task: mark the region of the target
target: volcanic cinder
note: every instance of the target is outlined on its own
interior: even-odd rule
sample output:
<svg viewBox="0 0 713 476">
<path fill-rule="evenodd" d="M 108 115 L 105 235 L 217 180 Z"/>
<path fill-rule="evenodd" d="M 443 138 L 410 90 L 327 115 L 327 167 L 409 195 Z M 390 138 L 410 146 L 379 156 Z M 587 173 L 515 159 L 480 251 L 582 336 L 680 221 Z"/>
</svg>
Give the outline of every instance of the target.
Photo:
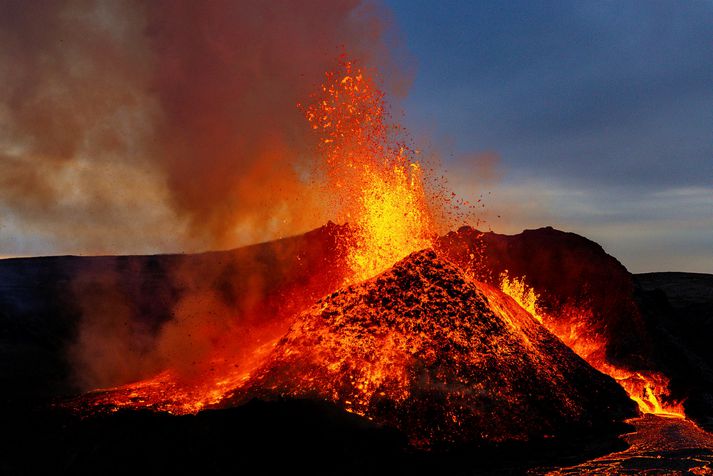
<svg viewBox="0 0 713 476">
<path fill-rule="evenodd" d="M 636 414 L 635 405 L 614 380 L 592 368 L 506 295 L 491 286 L 470 279 L 456 266 L 438 256 L 433 250 L 424 250 L 408 256 L 378 276 L 330 294 L 299 315 L 262 366 L 253 372 L 249 380 L 218 406 L 232 406 L 254 398 L 313 398 L 329 401 L 372 420 L 404 431 L 415 446 L 485 442 L 523 441 L 606 425 Z"/>
</svg>

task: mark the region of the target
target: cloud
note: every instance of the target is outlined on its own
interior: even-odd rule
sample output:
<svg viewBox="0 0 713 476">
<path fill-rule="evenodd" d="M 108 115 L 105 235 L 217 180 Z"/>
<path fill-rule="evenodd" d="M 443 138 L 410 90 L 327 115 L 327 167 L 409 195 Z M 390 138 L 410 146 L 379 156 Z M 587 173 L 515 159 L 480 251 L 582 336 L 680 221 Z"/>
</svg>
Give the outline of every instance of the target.
<svg viewBox="0 0 713 476">
<path fill-rule="evenodd" d="M 538 178 L 510 179 L 506 178 L 489 186 L 484 198 L 485 207 L 481 215 L 484 222 L 480 228 L 513 235 L 525 229 L 549 225 L 562 230 L 575 232 L 601 244 L 607 252 L 617 258 L 632 272 L 681 271 L 710 273 L 713 268 L 713 256 L 710 249 L 710 238 L 713 234 L 713 217 L 710 212 L 710 205 L 713 201 L 713 187 L 676 187 L 653 191 L 617 186 L 583 187 L 555 179 L 543 180 Z M 453 182 L 455 191 L 471 200 L 477 191 L 469 187 L 468 178 Z"/>
<path fill-rule="evenodd" d="M 179 251 L 232 246 L 297 232 L 326 222 L 328 214 L 305 173 L 312 165 L 315 138 L 295 105 L 307 98 L 343 50 L 368 67 L 380 66 L 388 89 L 404 91 L 409 78 L 391 58 L 386 43 L 389 16 L 377 5 L 356 0 L 317 1 L 306 4 L 287 1 L 150 1 L 121 2 L 72 0 L 39 2 L 4 2 L 0 7 L 0 87 L 4 91 L 0 109 L 0 216 L 0 253 L 18 253 Z"/>
</svg>

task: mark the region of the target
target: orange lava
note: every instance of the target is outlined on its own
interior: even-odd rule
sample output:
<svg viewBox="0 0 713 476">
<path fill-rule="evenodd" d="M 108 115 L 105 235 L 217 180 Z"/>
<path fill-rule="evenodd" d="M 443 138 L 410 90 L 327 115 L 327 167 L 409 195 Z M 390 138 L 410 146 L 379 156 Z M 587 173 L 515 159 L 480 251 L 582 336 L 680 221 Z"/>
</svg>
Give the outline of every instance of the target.
<svg viewBox="0 0 713 476">
<path fill-rule="evenodd" d="M 172 369 L 166 370 L 151 378 L 112 388 L 97 389 L 71 402 L 71 406 L 89 413 L 97 411 L 116 411 L 123 408 L 143 408 L 175 414 L 186 414 L 195 413 L 210 405 L 218 404 L 227 393 L 239 387 L 249 378 L 250 374 L 264 359 L 275 346 L 276 339 L 267 342 L 255 349 L 251 354 L 240 359 L 214 359 L 203 373 L 192 379 Z"/>
<path fill-rule="evenodd" d="M 345 59 L 337 70 L 326 73 L 324 83 L 304 112 L 313 129 L 320 137 L 320 152 L 326 165 L 327 187 L 339 220 L 349 222 L 352 232 L 347 244 L 347 259 L 352 272 L 349 282 L 360 282 L 377 274 L 412 252 L 430 247 L 434 236 L 433 219 L 427 203 L 424 187 L 422 167 L 415 158 L 416 153 L 399 138 L 402 130 L 397 124 L 391 123 L 383 92 L 379 90 L 367 71 Z"/>
<path fill-rule="evenodd" d="M 672 401 L 669 394 L 669 381 L 664 375 L 658 372 L 645 370 L 633 371 L 615 365 L 607 361 L 605 353 L 606 342 L 604 338 L 593 333 L 585 323 L 592 321 L 588 317 L 589 310 L 572 307 L 565 307 L 558 319 L 554 319 L 542 312 L 537 305 L 538 295 L 534 289 L 526 284 L 525 277 L 510 277 L 506 271 L 501 276 L 501 290 L 510 296 L 576 353 L 593 367 L 615 379 L 638 405 L 641 412 L 676 418 L 685 418 L 685 413 L 681 402 Z"/>
<path fill-rule="evenodd" d="M 500 287 L 503 292 L 513 298 L 521 307 L 527 311 L 540 322 L 542 322 L 542 317 L 539 313 L 537 307 L 537 301 L 539 297 L 532 287 L 526 286 L 525 277 L 519 278 L 510 278 L 506 269 L 506 271 L 500 275 Z"/>
</svg>

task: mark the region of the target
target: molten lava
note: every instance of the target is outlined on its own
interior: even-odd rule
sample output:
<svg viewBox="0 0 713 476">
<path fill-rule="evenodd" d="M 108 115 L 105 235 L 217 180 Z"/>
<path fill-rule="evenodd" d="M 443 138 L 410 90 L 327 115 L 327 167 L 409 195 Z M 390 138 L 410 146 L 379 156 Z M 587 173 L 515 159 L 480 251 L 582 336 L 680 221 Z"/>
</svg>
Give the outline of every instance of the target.
<svg viewBox="0 0 713 476">
<path fill-rule="evenodd" d="M 175 414 L 186 414 L 195 413 L 209 406 L 221 402 L 226 394 L 243 385 L 253 371 L 271 351 L 275 344 L 276 339 L 259 346 L 251 355 L 237 360 L 215 359 L 204 373 L 192 379 L 188 378 L 172 369 L 167 370 L 149 379 L 112 388 L 99 389 L 89 393 L 71 402 L 72 406 L 88 413 L 107 411 L 116 411 L 122 408 L 143 408 Z"/>
<path fill-rule="evenodd" d="M 334 292 L 300 315 L 263 364 L 224 405 L 238 405 L 255 397 L 270 399 L 287 397 L 325 400 L 377 422 L 402 429 L 416 446 L 485 441 L 529 440 L 575 428 L 588 428 L 634 414 L 634 405 L 623 390 L 589 366 L 501 291 L 470 279 L 457 266 L 438 258 L 431 249 L 413 253 L 376 277 Z"/>
<path fill-rule="evenodd" d="M 593 332 L 587 324 L 592 319 L 587 315 L 590 311 L 572 306 L 565 306 L 560 315 L 554 318 L 543 313 L 537 304 L 538 296 L 537 292 L 525 283 L 525 277 L 510 277 L 506 271 L 501 276 L 501 290 L 513 298 L 548 329 L 591 365 L 598 370 L 613 377 L 628 393 L 631 399 L 637 403 L 641 412 L 679 418 L 686 418 L 682 403 L 671 401 L 668 388 L 669 383 L 667 378 L 659 372 L 645 370 L 633 371 L 615 365 L 607 361 L 605 353 L 606 340 Z"/>
<path fill-rule="evenodd" d="M 527 311 L 540 322 L 542 322 L 542 316 L 538 313 L 537 304 L 538 297 L 533 288 L 526 285 L 525 277 L 519 278 L 510 278 L 507 271 L 500 275 L 500 287 L 503 292 L 513 298 L 521 307 Z"/>
<path fill-rule="evenodd" d="M 383 93 L 364 69 L 359 68 L 349 61 L 343 61 L 338 69 L 327 73 L 319 94 L 314 95 L 312 103 L 304 109 L 306 117 L 320 138 L 320 152 L 326 165 L 327 187 L 338 217 L 350 223 L 352 231 L 347 244 L 347 259 L 352 271 L 351 282 L 358 282 L 376 275 L 410 253 L 430 246 L 434 235 L 433 220 L 425 197 L 422 167 L 415 159 L 415 152 L 400 140 L 401 127 L 389 122 L 389 115 Z"/>
</svg>

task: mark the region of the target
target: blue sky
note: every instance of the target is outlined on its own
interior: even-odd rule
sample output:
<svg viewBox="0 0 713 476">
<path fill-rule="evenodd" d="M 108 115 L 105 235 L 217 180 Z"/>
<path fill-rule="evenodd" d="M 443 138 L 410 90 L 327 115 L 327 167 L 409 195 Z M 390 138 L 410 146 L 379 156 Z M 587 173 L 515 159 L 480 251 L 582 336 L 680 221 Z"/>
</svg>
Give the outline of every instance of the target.
<svg viewBox="0 0 713 476">
<path fill-rule="evenodd" d="M 634 272 L 669 270 L 713 272 L 713 2 L 633 1 L 512 1 L 504 2 L 388 0 L 403 45 L 415 63 L 413 86 L 402 104 L 407 124 L 417 138 L 429 137 L 448 170 L 451 184 L 462 196 L 473 197 L 485 193 L 487 223 L 495 231 L 511 233 L 548 224 L 595 239 Z"/>
</svg>

